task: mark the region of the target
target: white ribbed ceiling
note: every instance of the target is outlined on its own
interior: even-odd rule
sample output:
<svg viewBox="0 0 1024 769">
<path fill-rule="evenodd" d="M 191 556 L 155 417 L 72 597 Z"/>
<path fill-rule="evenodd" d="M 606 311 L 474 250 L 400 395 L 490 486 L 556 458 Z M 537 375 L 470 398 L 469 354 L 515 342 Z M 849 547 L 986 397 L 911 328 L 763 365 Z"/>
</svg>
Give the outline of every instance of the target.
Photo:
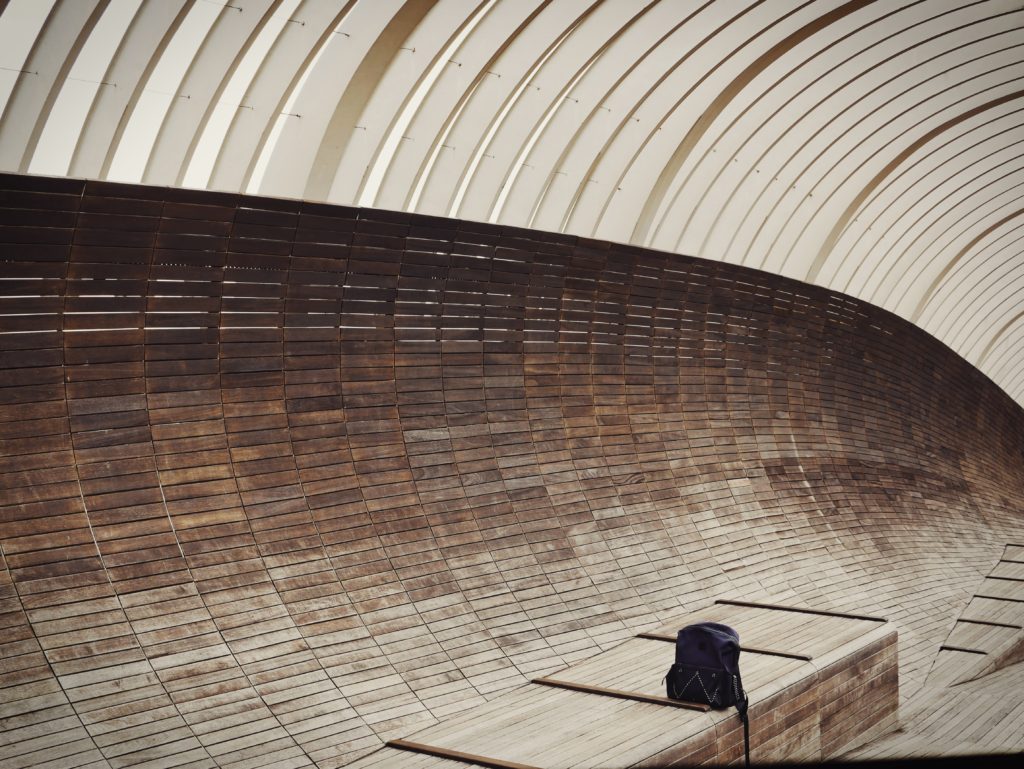
<svg viewBox="0 0 1024 769">
<path fill-rule="evenodd" d="M 911 319 L 969 359 L 1020 402 L 1024 402 L 1024 4 L 1019 0 L 849 0 L 229 0 L 6 0 L 0 21 L 0 169 L 11 171 L 248 192 L 413 211 L 580 234 L 753 266 L 852 294 Z"/>
</svg>

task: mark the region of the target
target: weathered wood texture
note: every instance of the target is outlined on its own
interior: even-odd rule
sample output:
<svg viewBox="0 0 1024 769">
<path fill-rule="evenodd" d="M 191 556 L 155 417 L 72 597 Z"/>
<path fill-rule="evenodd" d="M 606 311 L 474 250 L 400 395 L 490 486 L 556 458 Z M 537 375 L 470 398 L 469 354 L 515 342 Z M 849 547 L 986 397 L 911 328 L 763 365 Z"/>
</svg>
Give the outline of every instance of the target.
<svg viewBox="0 0 1024 769">
<path fill-rule="evenodd" d="M 490 225 L 237 195 L 0 175 L 0 557 L 0 711 L 4 766 L 335 766 L 631 638 L 670 617 L 729 597 L 887 616 L 900 632 L 900 674 L 905 696 L 923 682 L 956 618 L 1010 542 L 1024 543 L 1024 419 L 1018 406 L 958 356 L 915 327 L 863 302 L 758 271 L 601 242 Z"/>
<path fill-rule="evenodd" d="M 1018 549 L 1008 545 L 1002 556 L 985 579 L 979 582 L 940 650 L 926 683 L 929 687 L 958 685 L 981 677 L 1000 669 L 1024 660 L 1024 577 L 1024 565 L 1013 562 L 1012 554 Z"/>
<path fill-rule="evenodd" d="M 625 701 L 602 696 L 600 689 L 614 689 L 658 698 L 666 693 L 662 679 L 671 650 L 666 655 L 663 642 L 637 638 L 557 673 L 554 678 L 598 690 L 591 692 L 562 691 L 555 695 L 537 684 L 427 728 L 409 738 L 414 743 L 488 758 L 506 764 L 530 767 L 662 767 L 703 763 L 735 763 L 743 760 L 742 726 L 735 709 L 707 712 L 684 711 L 652 702 Z M 819 760 L 834 756 L 898 726 L 897 635 L 889 624 L 804 617 L 731 607 L 714 611 L 714 619 L 730 623 L 742 636 L 772 634 L 777 637 L 813 636 L 814 661 L 794 661 L 772 656 L 741 655 L 744 685 L 750 697 L 750 741 L 752 762 Z M 390 746 L 354 764 L 354 769 L 407 765 L 411 760 Z M 707 618 L 707 609 L 693 615 L 677 617 L 664 631 Z"/>
</svg>

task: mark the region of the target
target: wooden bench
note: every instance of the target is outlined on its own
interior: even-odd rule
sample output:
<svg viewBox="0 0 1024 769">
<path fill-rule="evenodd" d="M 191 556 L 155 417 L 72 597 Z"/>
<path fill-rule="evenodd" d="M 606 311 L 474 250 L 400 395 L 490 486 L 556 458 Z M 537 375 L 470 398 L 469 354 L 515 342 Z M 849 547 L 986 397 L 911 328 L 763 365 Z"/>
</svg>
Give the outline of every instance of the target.
<svg viewBox="0 0 1024 769">
<path fill-rule="evenodd" d="M 539 767 L 586 766 L 621 767 L 733 762 L 742 759 L 742 727 L 734 709 L 709 711 L 666 700 L 662 678 L 673 657 L 674 632 L 683 625 L 710 619 L 735 626 L 747 651 L 740 656 L 744 682 L 751 699 L 751 750 L 753 761 L 821 760 L 839 755 L 897 726 L 898 692 L 896 633 L 884 619 L 810 612 L 777 605 L 739 605 L 723 602 L 650 630 L 592 658 L 545 677 L 500 698 L 398 740 L 355 763 L 354 767 L 443 767 L 465 765 L 500 767 Z"/>
</svg>

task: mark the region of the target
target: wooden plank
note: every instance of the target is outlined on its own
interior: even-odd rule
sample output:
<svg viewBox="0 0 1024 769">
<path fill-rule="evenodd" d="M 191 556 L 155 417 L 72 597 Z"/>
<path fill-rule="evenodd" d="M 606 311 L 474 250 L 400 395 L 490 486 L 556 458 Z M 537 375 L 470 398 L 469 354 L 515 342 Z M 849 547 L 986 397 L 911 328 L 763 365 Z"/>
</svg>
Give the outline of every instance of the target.
<svg viewBox="0 0 1024 769">
<path fill-rule="evenodd" d="M 942 650 L 962 652 L 979 655 L 986 655 L 989 653 L 982 650 L 955 646 L 947 644 L 944 644 L 939 647 Z"/>
<path fill-rule="evenodd" d="M 548 677 L 533 678 L 531 682 L 548 686 L 604 696 L 670 706 L 691 710 L 705 712 L 711 710 L 708 705 L 649 695 L 637 692 L 626 691 L 556 679 Z"/>
<path fill-rule="evenodd" d="M 727 605 L 769 609 L 770 610 L 800 613 L 848 619 L 883 623 L 889 621 L 884 618 L 872 616 L 837 612 L 826 610 L 812 609 L 775 604 L 727 599 L 717 599 L 715 603 Z"/>
<path fill-rule="evenodd" d="M 1005 602 L 1020 603 L 1024 603 L 1024 598 L 1019 598 L 979 594 L 975 594 L 974 598 L 980 598 Z"/>
<path fill-rule="evenodd" d="M 983 625 L 1013 629 L 1024 630 L 1024 625 L 1022 625 L 985 620 L 966 618 L 961 617 L 956 621 L 964 623 Z"/>
<path fill-rule="evenodd" d="M 810 661 L 814 658 L 809 655 L 741 645 L 740 647 L 741 651 L 756 654 L 781 657 L 806 661 Z M 638 638 L 663 641 L 674 643 L 676 641 L 676 637 L 670 634 L 649 633 L 646 632 L 635 635 Z"/>
<path fill-rule="evenodd" d="M 402 750 L 429 755 L 478 766 L 486 767 L 490 769 L 538 769 L 530 765 L 502 760 L 435 746 L 428 745 L 403 739 L 395 739 L 386 742 L 386 746 Z"/>
</svg>

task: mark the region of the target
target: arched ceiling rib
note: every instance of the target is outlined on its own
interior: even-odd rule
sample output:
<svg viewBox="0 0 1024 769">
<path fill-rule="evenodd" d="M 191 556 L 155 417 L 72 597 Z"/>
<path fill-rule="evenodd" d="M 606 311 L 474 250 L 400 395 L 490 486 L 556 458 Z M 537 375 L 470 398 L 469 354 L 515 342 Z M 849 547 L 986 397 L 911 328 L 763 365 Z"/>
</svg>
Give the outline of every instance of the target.
<svg viewBox="0 0 1024 769">
<path fill-rule="evenodd" d="M 0 21 L 0 169 L 251 192 L 407 210 L 580 234 L 746 264 L 854 294 L 914 320 L 977 365 L 1018 400 L 1024 393 L 1024 6 L 1016 0 L 866 2 L 862 0 L 147 0 L 6 0 Z"/>
</svg>

